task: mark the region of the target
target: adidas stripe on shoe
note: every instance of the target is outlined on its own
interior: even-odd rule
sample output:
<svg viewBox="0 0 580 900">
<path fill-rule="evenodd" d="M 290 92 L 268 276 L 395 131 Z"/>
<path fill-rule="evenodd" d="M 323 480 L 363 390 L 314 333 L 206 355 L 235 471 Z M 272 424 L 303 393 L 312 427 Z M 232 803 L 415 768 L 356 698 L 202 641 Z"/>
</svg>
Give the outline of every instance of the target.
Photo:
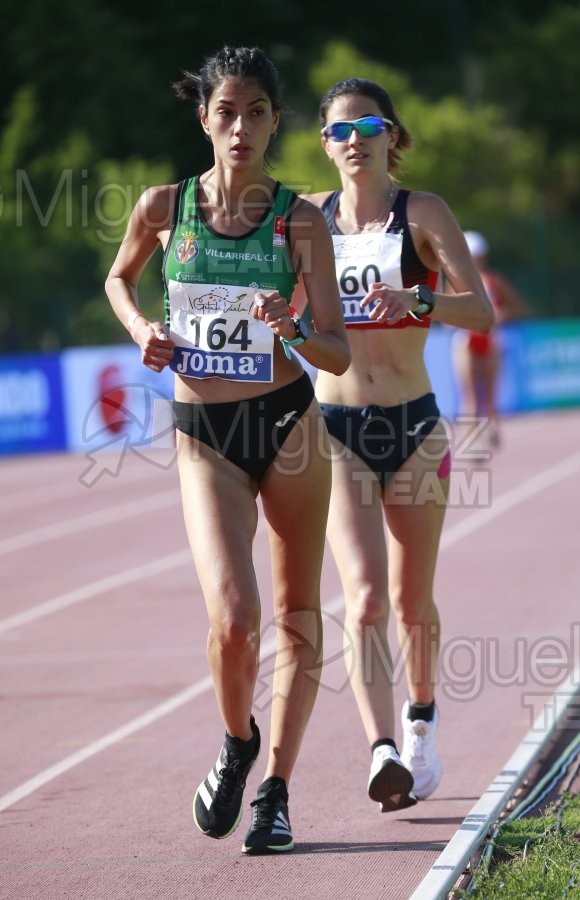
<svg viewBox="0 0 580 900">
<path fill-rule="evenodd" d="M 285 783 L 282 778 L 273 777 L 268 779 L 259 787 L 257 797 L 251 804 L 252 810 L 252 822 L 241 850 L 247 855 L 272 854 L 291 851 L 294 847 L 294 843 L 289 819 L 288 806 L 288 795 Z"/>
<path fill-rule="evenodd" d="M 237 827 L 242 817 L 242 799 L 248 775 L 258 756 L 260 748 L 260 733 L 252 715 L 250 723 L 254 738 L 254 745 L 249 755 L 239 755 L 239 744 L 243 743 L 227 735 L 215 765 L 206 778 L 199 786 L 193 799 L 193 817 L 196 825 L 205 835 L 218 839 L 227 838 Z"/>
<path fill-rule="evenodd" d="M 410 771 L 404 766 L 395 749 L 389 745 L 380 745 L 374 750 L 372 760 L 368 786 L 368 794 L 371 799 L 381 804 L 381 812 L 390 812 L 407 808 L 416 804 L 417 800 L 412 792 L 413 786 L 413 777 Z"/>
</svg>

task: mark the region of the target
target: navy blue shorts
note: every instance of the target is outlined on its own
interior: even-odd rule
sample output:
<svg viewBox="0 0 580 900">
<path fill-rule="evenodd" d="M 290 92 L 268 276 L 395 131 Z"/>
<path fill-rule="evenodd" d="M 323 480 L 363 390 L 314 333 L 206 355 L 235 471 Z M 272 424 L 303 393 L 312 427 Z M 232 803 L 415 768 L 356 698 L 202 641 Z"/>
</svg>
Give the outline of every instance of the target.
<svg viewBox="0 0 580 900">
<path fill-rule="evenodd" d="M 176 428 L 210 447 L 258 481 L 262 478 L 295 425 L 306 411 L 314 398 L 313 385 L 307 373 L 303 373 L 297 380 L 288 385 L 257 397 L 239 401 L 216 403 L 188 403 L 173 401 L 173 409 Z"/>
<path fill-rule="evenodd" d="M 355 407 L 324 403 L 320 404 L 329 434 L 351 450 L 377 475 L 383 487 L 433 430 L 441 416 L 433 393 L 429 393 L 417 399 L 394 407 L 384 407 L 373 405 L 365 407 Z"/>
</svg>

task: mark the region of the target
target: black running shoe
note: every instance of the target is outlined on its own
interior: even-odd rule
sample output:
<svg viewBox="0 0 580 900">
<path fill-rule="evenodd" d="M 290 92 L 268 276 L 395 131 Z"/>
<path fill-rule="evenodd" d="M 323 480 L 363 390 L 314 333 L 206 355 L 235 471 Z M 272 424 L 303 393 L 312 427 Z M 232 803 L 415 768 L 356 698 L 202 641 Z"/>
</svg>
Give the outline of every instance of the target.
<svg viewBox="0 0 580 900">
<path fill-rule="evenodd" d="M 258 756 L 260 748 L 260 733 L 253 716 L 249 720 L 254 737 L 254 747 L 250 755 L 240 756 L 238 750 L 242 742 L 226 734 L 226 740 L 222 746 L 216 763 L 206 778 L 198 787 L 193 802 L 193 816 L 195 824 L 204 834 L 217 839 L 226 838 L 237 828 L 242 815 L 242 799 L 247 777 Z"/>
<path fill-rule="evenodd" d="M 251 826 L 246 836 L 242 849 L 245 854 L 271 854 L 290 851 L 294 848 L 293 838 L 289 819 L 288 806 L 288 794 L 284 780 L 276 777 L 268 778 L 259 788 L 257 798 L 251 803 L 252 811 L 252 819 Z"/>
</svg>

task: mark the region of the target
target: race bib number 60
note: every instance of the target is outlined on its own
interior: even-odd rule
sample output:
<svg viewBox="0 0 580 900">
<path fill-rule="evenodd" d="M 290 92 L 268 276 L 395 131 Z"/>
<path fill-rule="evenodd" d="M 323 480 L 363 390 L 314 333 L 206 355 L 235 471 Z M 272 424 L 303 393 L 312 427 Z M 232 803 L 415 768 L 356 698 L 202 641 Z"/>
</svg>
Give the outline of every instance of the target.
<svg viewBox="0 0 580 900">
<path fill-rule="evenodd" d="M 336 273 L 346 325 L 369 323 L 369 314 L 372 307 L 361 308 L 360 303 L 369 290 L 372 283 L 381 282 L 397 289 L 402 287 L 401 264 L 402 234 L 378 232 L 374 233 L 351 235 L 333 235 Z"/>
</svg>

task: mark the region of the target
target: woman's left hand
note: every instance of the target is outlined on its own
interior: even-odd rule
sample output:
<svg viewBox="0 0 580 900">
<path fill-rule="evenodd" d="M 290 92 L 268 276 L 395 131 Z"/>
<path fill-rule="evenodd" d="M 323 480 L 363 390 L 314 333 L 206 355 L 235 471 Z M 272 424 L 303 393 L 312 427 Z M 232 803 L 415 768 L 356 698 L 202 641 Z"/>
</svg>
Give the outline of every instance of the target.
<svg viewBox="0 0 580 900">
<path fill-rule="evenodd" d="M 294 326 L 287 301 L 276 291 L 263 291 L 256 293 L 251 311 L 254 318 L 264 322 L 279 337 L 289 340 L 296 338 L 296 330 Z"/>
<path fill-rule="evenodd" d="M 373 321 L 395 325 L 402 319 L 418 304 L 414 293 L 401 289 L 393 289 L 383 283 L 371 283 L 368 292 L 360 303 L 362 308 L 373 306 L 369 313 L 369 318 Z"/>
</svg>

